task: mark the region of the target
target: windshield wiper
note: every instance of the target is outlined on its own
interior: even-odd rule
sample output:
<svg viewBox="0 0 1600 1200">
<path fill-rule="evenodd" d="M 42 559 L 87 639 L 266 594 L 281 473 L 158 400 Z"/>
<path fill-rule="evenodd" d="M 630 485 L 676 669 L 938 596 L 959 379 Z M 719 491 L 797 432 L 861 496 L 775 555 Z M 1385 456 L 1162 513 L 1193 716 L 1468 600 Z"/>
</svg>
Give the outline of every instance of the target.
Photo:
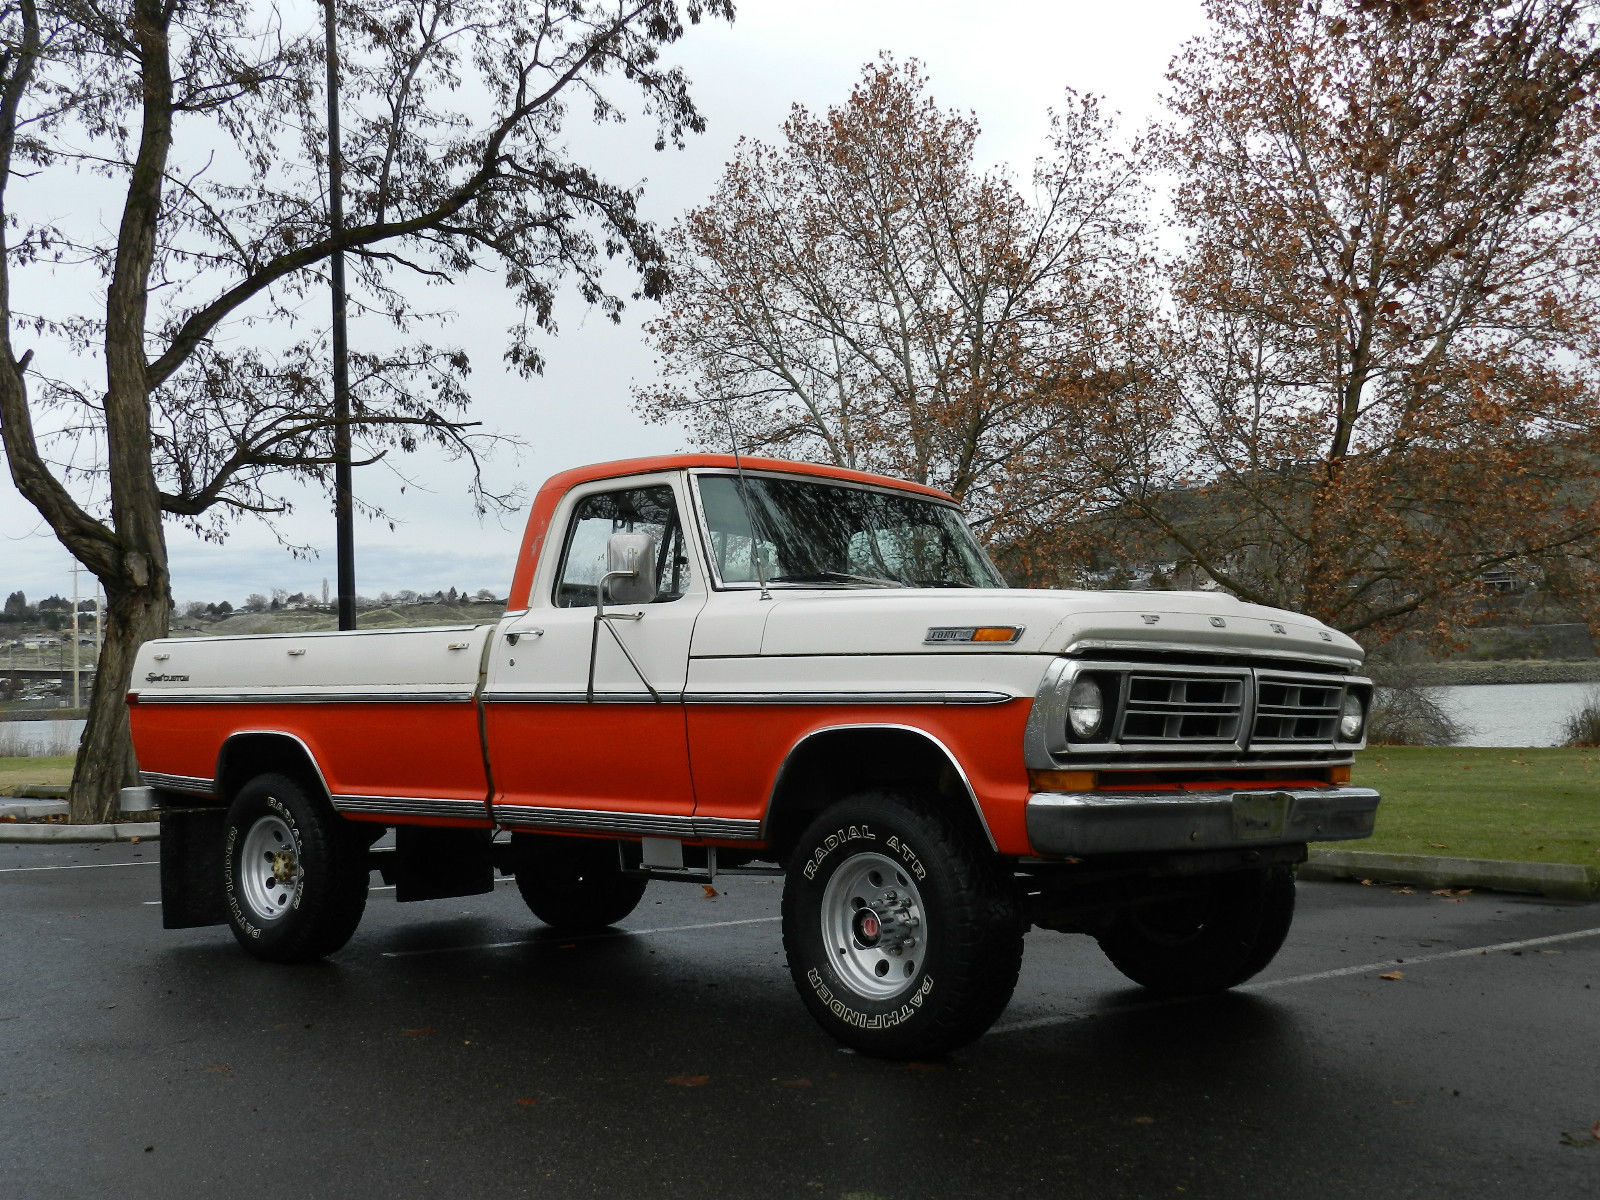
<svg viewBox="0 0 1600 1200">
<path fill-rule="evenodd" d="M 777 575 L 769 577 L 770 583 L 833 583 L 842 584 L 855 583 L 875 587 L 905 587 L 904 583 L 898 580 L 834 571 L 822 571 L 810 573 Z"/>
</svg>

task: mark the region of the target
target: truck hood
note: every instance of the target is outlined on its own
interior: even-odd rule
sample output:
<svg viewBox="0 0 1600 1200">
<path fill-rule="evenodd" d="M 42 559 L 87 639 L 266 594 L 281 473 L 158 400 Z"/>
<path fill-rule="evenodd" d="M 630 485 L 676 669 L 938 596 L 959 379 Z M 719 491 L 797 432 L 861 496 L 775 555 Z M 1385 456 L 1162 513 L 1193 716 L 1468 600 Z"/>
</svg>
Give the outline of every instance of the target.
<svg viewBox="0 0 1600 1200">
<path fill-rule="evenodd" d="M 1245 653 L 1315 659 L 1350 670 L 1365 656 L 1354 640 L 1308 616 L 1252 604 L 1215 592 L 1025 590 L 1021 589 L 853 589 L 791 596 L 775 592 L 760 641 L 762 655 L 985 653 L 1059 654 L 1091 650 L 1185 650 L 1206 653 Z M 1011 644 L 926 643 L 930 628 L 1020 626 L 1022 635 Z"/>
</svg>

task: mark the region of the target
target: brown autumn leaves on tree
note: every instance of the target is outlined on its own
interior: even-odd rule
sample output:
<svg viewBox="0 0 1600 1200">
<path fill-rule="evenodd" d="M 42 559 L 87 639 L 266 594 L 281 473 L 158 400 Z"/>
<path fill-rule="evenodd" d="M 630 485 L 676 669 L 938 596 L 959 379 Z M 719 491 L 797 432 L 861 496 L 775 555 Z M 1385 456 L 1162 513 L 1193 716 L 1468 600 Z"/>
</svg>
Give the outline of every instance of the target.
<svg viewBox="0 0 1600 1200">
<path fill-rule="evenodd" d="M 1026 200 L 1001 176 L 974 168 L 975 120 L 937 108 L 915 67 L 873 65 L 846 103 L 820 118 L 796 109 L 779 147 L 745 144 L 713 198 L 670 233 L 678 287 L 650 331 L 668 382 L 640 394 L 643 412 L 686 416 L 703 445 L 727 446 L 724 400 L 741 447 L 832 459 L 944 485 L 973 505 L 988 540 L 1038 583 L 1069 579 L 1074 564 L 1178 560 L 1201 568 L 1244 599 L 1309 611 L 1373 644 L 1404 630 L 1435 634 L 1483 615 L 1481 574 L 1499 566 L 1525 574 L 1597 615 L 1591 583 L 1600 516 L 1600 393 L 1596 370 L 1600 251 L 1600 63 L 1589 5 L 1573 0 L 1211 0 L 1209 32 L 1186 47 L 1170 69 L 1169 119 L 1149 136 L 1150 151 L 1116 151 L 1092 102 L 1071 99 Z M 1141 224 L 1143 171 L 1171 190 L 1171 230 L 1158 239 Z"/>
<path fill-rule="evenodd" d="M 109 819 L 120 787 L 138 782 L 124 702 L 137 645 L 166 633 L 171 602 L 165 524 L 174 520 L 218 541 L 241 514 L 269 517 L 289 507 L 288 480 L 331 484 L 333 414 L 327 388 L 322 266 L 337 247 L 352 261 L 352 302 L 386 330 L 387 343 L 352 358 L 353 443 L 367 462 L 426 443 L 471 453 L 465 354 L 424 338 L 430 315 L 415 308 L 416 285 L 497 268 L 525 316 L 510 332 L 508 359 L 523 370 L 539 369 L 538 336 L 553 329 L 554 296 L 562 285 L 614 318 L 623 302 L 602 277 L 607 258 L 623 262 L 648 296 L 666 284 L 656 231 L 637 215 L 638 190 L 602 180 L 570 150 L 563 130 L 576 119 L 610 123 L 642 109 L 659 148 L 703 127 L 682 73 L 661 56 L 701 16 L 732 18 L 732 0 L 577 0 L 537 7 L 510 0 L 338 0 L 344 76 L 345 232 L 336 246 L 328 234 L 323 38 L 320 18 L 293 30 L 273 5 L 226 0 L 0 0 L 0 434 L 13 481 L 67 549 L 99 579 L 108 599 L 103 651 L 69 798 L 74 821 Z"/>
<path fill-rule="evenodd" d="M 1165 163 L 1178 180 L 1173 209 L 1187 242 L 1170 267 L 1175 452 L 1100 479 L 1113 499 L 1104 530 L 1112 539 L 1192 559 L 1242 598 L 1300 608 L 1372 641 L 1403 627 L 1431 633 L 1482 614 L 1480 575 L 1502 565 L 1565 592 L 1594 616 L 1592 570 L 1600 510 L 1600 397 L 1596 337 L 1600 319 L 1600 55 L 1589 5 L 1571 0 L 1303 3 L 1286 0 L 1228 0 L 1211 5 L 1212 30 L 1175 61 Z"/>
<path fill-rule="evenodd" d="M 1138 254 L 1135 206 L 1138 177 L 1130 158 L 1112 146 L 1094 101 L 1073 96 L 1051 125 L 1052 158 L 1034 176 L 1036 199 L 1027 201 L 1003 176 L 974 166 L 975 119 L 936 108 L 917 67 L 886 59 L 868 70 L 845 104 L 819 116 L 797 106 L 784 126 L 782 146 L 743 141 L 714 195 L 668 233 L 675 287 L 647 331 L 661 357 L 663 383 L 640 390 L 638 407 L 646 416 L 683 418 L 703 445 L 809 458 L 899 476 L 945 488 L 965 501 L 977 526 L 992 534 L 1056 512 L 1062 500 L 1059 447 L 1080 439 L 1086 406 L 1060 400 L 1086 393 L 1128 304 L 1144 300 L 1126 281 Z"/>
</svg>

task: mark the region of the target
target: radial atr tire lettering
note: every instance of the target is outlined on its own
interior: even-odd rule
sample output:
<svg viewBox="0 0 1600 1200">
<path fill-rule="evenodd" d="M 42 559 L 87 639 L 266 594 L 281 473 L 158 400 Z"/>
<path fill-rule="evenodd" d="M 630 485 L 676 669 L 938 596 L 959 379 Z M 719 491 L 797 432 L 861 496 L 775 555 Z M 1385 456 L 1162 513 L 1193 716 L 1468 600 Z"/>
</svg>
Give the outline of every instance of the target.
<svg viewBox="0 0 1600 1200">
<path fill-rule="evenodd" d="M 967 828 L 930 801 L 897 792 L 873 791 L 846 798 L 820 814 L 799 840 L 789 863 L 783 899 L 783 936 L 792 978 L 811 1015 L 836 1039 L 864 1053 L 891 1058 L 929 1057 L 950 1051 L 982 1035 L 1004 1009 L 1014 990 L 1022 953 L 1022 931 L 1015 888 L 1001 861 Z"/>
<path fill-rule="evenodd" d="M 229 809 L 225 823 L 223 869 L 224 898 L 228 922 L 237 940 L 252 955 L 271 962 L 301 962 L 321 958 L 345 945 L 357 927 L 365 908 L 368 880 L 366 845 L 328 805 L 289 776 L 265 773 L 241 788 Z"/>
</svg>

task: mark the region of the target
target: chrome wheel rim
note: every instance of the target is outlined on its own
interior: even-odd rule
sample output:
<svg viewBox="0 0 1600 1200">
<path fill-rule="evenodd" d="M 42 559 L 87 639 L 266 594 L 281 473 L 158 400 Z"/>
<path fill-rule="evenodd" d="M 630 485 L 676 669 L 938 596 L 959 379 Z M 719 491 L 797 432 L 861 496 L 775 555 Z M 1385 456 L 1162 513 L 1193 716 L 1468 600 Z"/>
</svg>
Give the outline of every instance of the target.
<svg viewBox="0 0 1600 1200">
<path fill-rule="evenodd" d="M 831 962 L 845 983 L 860 996 L 876 1000 L 887 1000 L 911 988 L 922 967 L 928 944 L 928 932 L 921 894 L 908 874 L 894 860 L 882 854 L 867 852 L 850 856 L 833 875 L 824 890 L 820 912 L 822 938 Z"/>
<path fill-rule="evenodd" d="M 293 832 L 284 820 L 273 814 L 258 819 L 246 833 L 239 859 L 239 890 L 254 916 L 263 921 L 274 921 L 292 910 L 301 892 L 304 877 Z"/>
</svg>

